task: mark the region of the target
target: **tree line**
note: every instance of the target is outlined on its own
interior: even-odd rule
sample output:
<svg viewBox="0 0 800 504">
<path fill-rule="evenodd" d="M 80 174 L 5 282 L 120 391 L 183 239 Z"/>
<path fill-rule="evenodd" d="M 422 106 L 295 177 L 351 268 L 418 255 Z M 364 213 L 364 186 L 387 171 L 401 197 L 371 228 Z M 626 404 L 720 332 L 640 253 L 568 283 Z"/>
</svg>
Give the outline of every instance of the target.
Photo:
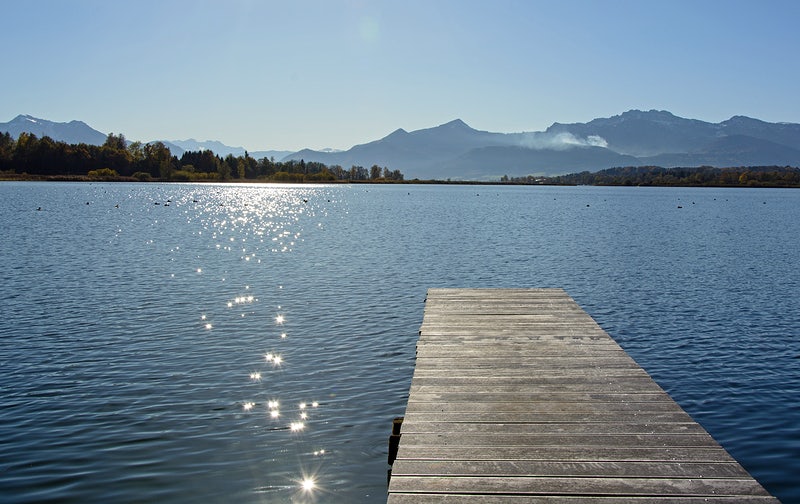
<svg viewBox="0 0 800 504">
<path fill-rule="evenodd" d="M 666 168 L 655 166 L 636 166 L 605 169 L 597 172 L 587 171 L 566 175 L 547 177 L 502 177 L 502 183 L 568 185 L 646 186 L 719 187 L 800 187 L 800 168 L 785 166 L 763 166 L 720 168 L 705 166 L 694 168 Z"/>
<path fill-rule="evenodd" d="M 123 135 L 108 134 L 103 145 L 73 144 L 54 140 L 47 136 L 39 138 L 34 134 L 22 132 L 16 139 L 7 132 L 0 134 L 0 173 L 33 175 L 47 177 L 70 177 L 113 180 L 211 181 L 254 180 L 281 182 L 386 181 L 404 181 L 401 171 L 375 165 L 368 169 L 354 164 L 348 169 L 338 165 L 328 166 L 319 162 L 306 162 L 302 160 L 277 161 L 273 158 L 254 159 L 246 152 L 241 156 L 228 155 L 223 158 L 209 150 L 185 151 L 179 159 L 161 142 L 128 142 Z"/>
</svg>

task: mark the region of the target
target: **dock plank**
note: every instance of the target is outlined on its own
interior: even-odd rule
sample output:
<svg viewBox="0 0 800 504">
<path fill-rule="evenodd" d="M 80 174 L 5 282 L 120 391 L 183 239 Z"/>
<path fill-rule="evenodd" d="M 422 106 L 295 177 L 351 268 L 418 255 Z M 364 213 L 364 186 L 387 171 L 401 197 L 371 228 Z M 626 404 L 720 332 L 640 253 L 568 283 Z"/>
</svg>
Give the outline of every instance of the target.
<svg viewBox="0 0 800 504">
<path fill-rule="evenodd" d="M 692 504 L 696 502 L 778 503 L 622 349 L 563 289 L 429 289 L 417 347 L 417 359 L 388 491 L 388 504 L 467 503 L 499 504 L 521 502 L 570 504 L 579 502 Z"/>
</svg>

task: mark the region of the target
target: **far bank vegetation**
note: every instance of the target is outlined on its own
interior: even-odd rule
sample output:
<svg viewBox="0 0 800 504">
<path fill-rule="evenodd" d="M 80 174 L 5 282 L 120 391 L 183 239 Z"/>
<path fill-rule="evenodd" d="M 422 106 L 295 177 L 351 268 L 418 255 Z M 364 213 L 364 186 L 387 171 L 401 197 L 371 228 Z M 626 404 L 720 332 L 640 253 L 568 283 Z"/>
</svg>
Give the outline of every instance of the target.
<svg viewBox="0 0 800 504">
<path fill-rule="evenodd" d="M 542 183 L 557 185 L 595 185 L 618 186 L 669 186 L 692 187 L 800 187 L 800 168 L 788 166 L 756 166 L 721 168 L 706 166 L 691 168 L 664 168 L 656 166 L 641 166 L 613 168 L 594 172 L 585 171 L 580 173 L 537 179 Z M 519 179 L 506 178 L 507 182 L 523 182 Z"/>
<path fill-rule="evenodd" d="M 374 165 L 369 168 L 354 165 L 347 169 L 337 165 L 330 166 L 317 162 L 293 161 L 277 161 L 273 158 L 254 159 L 246 153 L 242 156 L 227 155 L 223 158 L 209 150 L 184 152 L 179 159 L 161 142 L 144 144 L 140 142 L 128 143 L 123 135 L 109 134 L 103 145 L 71 144 L 54 140 L 46 136 L 39 138 L 35 134 L 23 133 L 15 140 L 9 133 L 1 133 L 0 138 L 0 171 L 5 178 L 47 178 L 105 180 L 217 181 L 254 180 L 270 182 L 332 182 L 343 181 L 400 182 L 405 178 L 400 171 Z"/>
</svg>

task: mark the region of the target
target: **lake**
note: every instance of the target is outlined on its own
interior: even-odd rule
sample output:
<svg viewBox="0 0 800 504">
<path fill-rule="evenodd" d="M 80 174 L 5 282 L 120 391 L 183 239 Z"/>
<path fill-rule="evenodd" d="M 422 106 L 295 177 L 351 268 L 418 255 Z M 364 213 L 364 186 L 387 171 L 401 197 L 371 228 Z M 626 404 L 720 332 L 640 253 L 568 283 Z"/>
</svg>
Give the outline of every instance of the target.
<svg viewBox="0 0 800 504">
<path fill-rule="evenodd" d="M 0 492 L 5 502 L 386 502 L 387 441 L 393 416 L 402 416 L 414 365 L 415 343 L 428 287 L 562 287 L 697 421 L 783 503 L 800 501 L 800 190 L 409 185 L 298 186 L 278 185 L 28 183 L 0 182 L 0 311 Z"/>
</svg>

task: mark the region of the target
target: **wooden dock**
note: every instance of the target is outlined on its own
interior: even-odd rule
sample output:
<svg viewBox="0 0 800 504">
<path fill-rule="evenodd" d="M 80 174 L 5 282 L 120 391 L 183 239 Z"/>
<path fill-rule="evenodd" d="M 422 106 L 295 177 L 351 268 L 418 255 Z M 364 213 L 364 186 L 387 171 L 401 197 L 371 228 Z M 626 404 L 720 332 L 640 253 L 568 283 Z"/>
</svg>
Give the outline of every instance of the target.
<svg viewBox="0 0 800 504">
<path fill-rule="evenodd" d="M 561 289 L 430 289 L 418 341 L 416 364 L 388 490 L 388 504 L 431 503 L 547 503 L 570 504 L 578 502 L 629 503 L 777 503 L 701 426 L 692 420 L 608 334 Z"/>
</svg>

